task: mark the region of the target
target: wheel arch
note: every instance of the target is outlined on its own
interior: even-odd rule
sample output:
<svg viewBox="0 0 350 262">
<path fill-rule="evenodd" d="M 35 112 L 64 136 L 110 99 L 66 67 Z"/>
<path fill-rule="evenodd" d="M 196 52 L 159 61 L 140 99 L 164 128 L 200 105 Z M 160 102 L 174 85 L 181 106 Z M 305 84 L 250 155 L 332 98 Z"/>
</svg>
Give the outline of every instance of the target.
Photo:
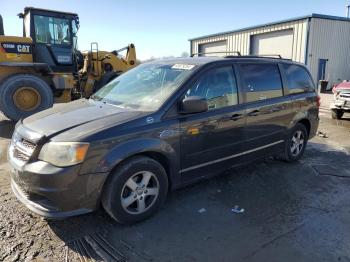
<svg viewBox="0 0 350 262">
<path fill-rule="evenodd" d="M 165 155 L 159 152 L 152 151 L 148 151 L 140 154 L 153 159 L 161 164 L 165 170 L 167 174 L 168 178 L 168 184 L 169 188 L 167 189 L 172 189 L 173 181 L 174 174 L 172 173 L 171 164 L 169 158 Z"/>
<path fill-rule="evenodd" d="M 148 151 L 142 151 L 144 152 L 134 154 L 127 157 L 116 164 L 110 172 L 111 173 L 119 167 L 120 165 L 133 158 L 133 157 L 142 156 L 150 158 L 160 163 L 165 170 L 168 178 L 168 184 L 169 188 L 167 189 L 171 189 L 172 187 L 173 180 L 172 177 L 172 171 L 170 167 L 170 161 L 166 155 L 162 153 L 155 151 L 150 151 L 152 150 Z"/>
<path fill-rule="evenodd" d="M 296 123 L 299 123 L 304 125 L 307 131 L 309 137 L 311 129 L 311 124 L 310 120 L 306 119 L 308 118 L 304 118 L 300 120 Z"/>
<path fill-rule="evenodd" d="M 166 172 L 168 178 L 169 190 L 174 188 L 181 182 L 178 176 L 179 164 L 177 156 L 175 151 L 169 144 L 162 140 L 154 139 L 137 139 L 137 140 L 124 143 L 116 147 L 112 150 L 101 160 L 95 170 L 101 170 L 105 171 L 109 173 L 106 180 L 108 180 L 108 178 L 121 164 L 130 159 L 136 156 L 145 156 L 150 158 L 158 162 L 162 165 Z"/>
</svg>

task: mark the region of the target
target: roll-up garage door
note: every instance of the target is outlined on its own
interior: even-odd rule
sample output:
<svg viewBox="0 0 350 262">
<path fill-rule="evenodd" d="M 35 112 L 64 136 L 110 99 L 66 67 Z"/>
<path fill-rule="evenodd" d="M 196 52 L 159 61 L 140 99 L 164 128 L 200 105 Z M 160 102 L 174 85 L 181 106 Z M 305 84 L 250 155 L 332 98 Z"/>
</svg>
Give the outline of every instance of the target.
<svg viewBox="0 0 350 262">
<path fill-rule="evenodd" d="M 224 56 L 227 54 L 225 53 L 219 53 L 222 52 L 226 52 L 227 44 L 225 39 L 224 41 L 210 42 L 212 43 L 199 44 L 199 53 L 202 53 L 203 56 Z M 216 53 L 214 52 L 220 52 L 218 53 L 214 54 Z"/>
<path fill-rule="evenodd" d="M 269 55 L 273 54 L 280 55 L 284 58 L 292 59 L 293 37 L 293 29 L 289 29 L 287 30 L 283 30 L 266 33 L 254 35 L 251 36 L 251 54 L 256 55 L 264 55 L 269 54 Z"/>
</svg>

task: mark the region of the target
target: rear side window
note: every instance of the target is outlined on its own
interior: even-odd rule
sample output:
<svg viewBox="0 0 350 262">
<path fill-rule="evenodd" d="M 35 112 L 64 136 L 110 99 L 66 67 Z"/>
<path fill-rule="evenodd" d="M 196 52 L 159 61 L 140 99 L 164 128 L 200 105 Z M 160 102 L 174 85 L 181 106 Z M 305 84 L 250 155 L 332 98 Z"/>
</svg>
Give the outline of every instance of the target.
<svg viewBox="0 0 350 262">
<path fill-rule="evenodd" d="M 250 64 L 241 64 L 241 73 L 243 80 L 245 93 L 246 93 L 247 102 L 250 102 L 262 100 L 283 96 L 281 76 L 280 75 L 279 69 L 277 64 Z"/>
<path fill-rule="evenodd" d="M 203 73 L 200 77 L 196 82 L 192 88 L 190 88 L 186 94 L 186 96 L 199 96 L 207 100 L 209 110 L 214 109 L 230 106 L 238 104 L 237 87 L 235 76 L 233 72 L 233 68 L 230 66 L 227 66 L 209 70 Z"/>
<path fill-rule="evenodd" d="M 293 94 L 296 93 L 300 93 L 314 90 L 314 86 L 310 76 L 306 70 L 306 69 L 302 67 L 297 65 L 283 64 L 283 67 L 286 74 L 287 81 L 289 92 L 289 93 Z"/>
</svg>

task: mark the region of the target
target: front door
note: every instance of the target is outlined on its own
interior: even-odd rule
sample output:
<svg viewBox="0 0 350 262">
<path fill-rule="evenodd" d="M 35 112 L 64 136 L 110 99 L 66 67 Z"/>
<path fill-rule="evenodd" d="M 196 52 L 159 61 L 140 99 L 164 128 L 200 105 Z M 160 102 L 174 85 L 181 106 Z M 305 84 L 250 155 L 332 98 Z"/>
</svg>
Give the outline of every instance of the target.
<svg viewBox="0 0 350 262">
<path fill-rule="evenodd" d="M 208 70 L 202 74 L 191 88 L 187 91 L 186 96 L 199 96 L 207 99 L 209 111 L 201 113 L 188 115 L 180 118 L 180 124 L 182 132 L 181 143 L 181 172 L 183 180 L 187 181 L 199 178 L 210 173 L 215 173 L 223 169 L 232 164 L 233 156 L 241 152 L 244 142 L 244 135 L 243 130 L 245 123 L 244 107 L 239 100 L 238 90 L 233 67 L 230 65 Z"/>
</svg>

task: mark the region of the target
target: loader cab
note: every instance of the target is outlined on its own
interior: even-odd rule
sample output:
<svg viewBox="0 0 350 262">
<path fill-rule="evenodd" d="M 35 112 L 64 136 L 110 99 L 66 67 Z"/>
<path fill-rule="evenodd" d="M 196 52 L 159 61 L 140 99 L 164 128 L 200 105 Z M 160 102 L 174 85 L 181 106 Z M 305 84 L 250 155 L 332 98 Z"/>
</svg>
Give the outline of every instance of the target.
<svg viewBox="0 0 350 262">
<path fill-rule="evenodd" d="M 19 15 L 23 20 L 23 33 L 25 37 L 31 37 L 33 41 L 33 61 L 37 63 L 47 63 L 54 72 L 70 72 L 75 71 L 74 53 L 76 42 L 76 34 L 79 24 L 79 19 L 77 14 L 40 9 L 30 7 L 24 8 L 24 13 Z"/>
</svg>

